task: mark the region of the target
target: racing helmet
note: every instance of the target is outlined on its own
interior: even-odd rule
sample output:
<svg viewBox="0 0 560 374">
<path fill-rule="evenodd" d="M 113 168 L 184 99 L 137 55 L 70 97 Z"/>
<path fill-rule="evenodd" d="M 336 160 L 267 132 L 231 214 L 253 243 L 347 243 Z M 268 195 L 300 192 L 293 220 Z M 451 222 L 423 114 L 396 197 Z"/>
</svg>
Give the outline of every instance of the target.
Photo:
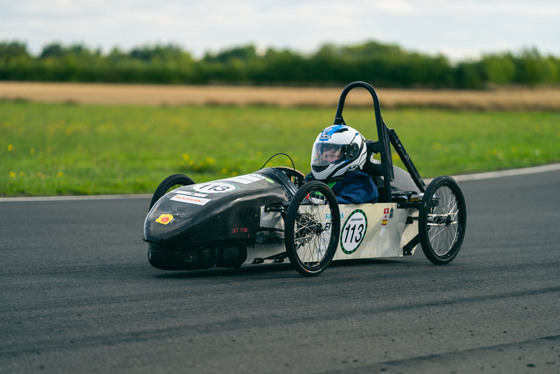
<svg viewBox="0 0 560 374">
<path fill-rule="evenodd" d="M 367 149 L 364 138 L 357 130 L 345 125 L 332 125 L 323 130 L 317 137 L 313 145 L 311 160 L 311 170 L 313 177 L 317 180 L 328 180 L 342 177 L 347 173 L 351 171 L 360 170 L 365 164 L 367 157 Z"/>
</svg>

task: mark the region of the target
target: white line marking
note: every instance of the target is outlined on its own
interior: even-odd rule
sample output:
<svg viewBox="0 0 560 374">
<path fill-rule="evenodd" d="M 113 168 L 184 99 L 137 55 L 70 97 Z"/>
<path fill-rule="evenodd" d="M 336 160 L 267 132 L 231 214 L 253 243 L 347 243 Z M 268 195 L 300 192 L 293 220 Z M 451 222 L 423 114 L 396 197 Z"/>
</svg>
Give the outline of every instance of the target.
<svg viewBox="0 0 560 374">
<path fill-rule="evenodd" d="M 515 176 L 533 174 L 546 172 L 560 170 L 560 163 L 556 164 L 552 164 L 534 167 L 506 170 L 501 171 L 470 174 L 455 176 L 453 178 L 458 181 L 466 181 L 488 179 L 511 176 Z"/>
<path fill-rule="evenodd" d="M 49 196 L 27 197 L 0 197 L 0 202 L 32 202 L 55 201 L 77 201 L 100 200 L 110 200 L 133 199 L 151 199 L 152 195 L 150 194 L 131 194 L 127 195 L 88 195 L 82 196 L 78 195 L 74 196 Z"/>
</svg>

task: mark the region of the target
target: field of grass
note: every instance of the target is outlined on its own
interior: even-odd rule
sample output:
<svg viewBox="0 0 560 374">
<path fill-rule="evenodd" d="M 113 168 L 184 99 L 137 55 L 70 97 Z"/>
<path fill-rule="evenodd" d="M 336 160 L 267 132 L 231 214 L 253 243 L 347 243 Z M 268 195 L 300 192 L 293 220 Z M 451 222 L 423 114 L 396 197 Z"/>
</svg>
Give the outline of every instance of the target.
<svg viewBox="0 0 560 374">
<path fill-rule="evenodd" d="M 335 107 L 210 106 L 135 106 L 127 105 L 107 106 L 83 104 L 40 103 L 11 101 L 0 101 L 0 196 L 138 193 L 151 193 L 162 179 L 173 173 L 185 173 L 199 182 L 251 172 L 260 168 L 269 157 L 278 152 L 288 153 L 302 172 L 308 172 L 311 146 L 318 132 L 333 121 Z M 421 174 L 425 178 L 446 174 L 458 174 L 539 165 L 560 161 L 560 113 L 556 111 L 455 111 L 444 109 L 391 109 L 382 112 L 387 125 L 395 129 Z M 372 109 L 366 108 L 347 108 L 344 113 L 345 121 L 369 138 L 376 138 Z M 288 158 L 279 156 L 267 165 L 290 165 Z"/>
</svg>

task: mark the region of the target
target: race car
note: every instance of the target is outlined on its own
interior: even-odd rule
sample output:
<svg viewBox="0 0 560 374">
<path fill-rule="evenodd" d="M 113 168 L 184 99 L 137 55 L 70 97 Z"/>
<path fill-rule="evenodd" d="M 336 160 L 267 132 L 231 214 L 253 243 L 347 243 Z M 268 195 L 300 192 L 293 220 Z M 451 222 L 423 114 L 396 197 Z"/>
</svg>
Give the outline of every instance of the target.
<svg viewBox="0 0 560 374">
<path fill-rule="evenodd" d="M 387 127 L 381 116 L 379 100 L 375 90 L 369 83 L 358 81 L 350 84 L 344 88 L 339 99 L 334 121 L 334 125 L 346 125 L 342 115 L 346 96 L 353 88 L 365 88 L 372 96 L 378 140 L 366 140 L 368 155 L 363 171 L 370 175 L 379 190 L 378 203 L 340 204 L 327 184 L 320 181 L 306 181 L 305 175 L 292 167 L 267 167 L 249 174 L 197 184 L 185 174 L 174 174 L 162 181 L 153 195 L 145 222 L 143 238 L 148 244 L 148 258 L 151 265 L 162 270 L 191 270 L 218 267 L 239 267 L 245 264 L 280 263 L 287 261 L 303 276 L 315 276 L 322 272 L 335 260 L 412 256 L 420 244 L 426 257 L 434 264 L 447 264 L 455 258 L 461 247 L 465 235 L 467 215 L 464 195 L 455 180 L 448 176 L 435 177 L 427 187 L 394 130 Z M 401 159 L 405 169 L 393 166 L 392 147 Z"/>
</svg>

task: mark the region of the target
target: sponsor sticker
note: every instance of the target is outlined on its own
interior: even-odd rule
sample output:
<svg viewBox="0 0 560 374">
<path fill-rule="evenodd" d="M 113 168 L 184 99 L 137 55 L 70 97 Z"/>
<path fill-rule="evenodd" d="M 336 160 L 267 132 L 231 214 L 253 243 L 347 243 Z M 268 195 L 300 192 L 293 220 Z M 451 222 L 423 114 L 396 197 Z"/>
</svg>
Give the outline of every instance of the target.
<svg viewBox="0 0 560 374">
<path fill-rule="evenodd" d="M 346 254 L 351 254 L 355 252 L 363 241 L 367 230 L 367 217 L 364 211 L 357 209 L 352 212 L 344 224 L 341 233 L 341 245 L 342 251 Z"/>
<path fill-rule="evenodd" d="M 174 193 L 178 193 L 180 194 L 192 196 L 199 197 L 206 197 L 209 195 L 205 194 L 202 194 L 190 191 L 180 190 L 175 190 Z"/>
<path fill-rule="evenodd" d="M 173 215 L 169 214 L 161 214 L 156 220 L 156 222 L 161 224 L 166 225 L 170 223 L 173 219 L 174 218 Z"/>
<path fill-rule="evenodd" d="M 199 197 L 178 194 L 173 197 L 169 200 L 192 204 L 204 206 L 206 204 L 212 200 L 208 199 Z"/>
<path fill-rule="evenodd" d="M 383 236 L 386 229 L 387 223 L 388 225 L 388 220 L 392 218 L 393 214 L 393 209 L 388 208 L 384 208 L 384 213 L 382 217 L 381 224 L 380 237 L 382 237 Z"/>
<path fill-rule="evenodd" d="M 325 215 L 325 219 L 328 220 L 332 220 L 332 214 L 330 213 L 326 213 Z M 341 220 L 344 219 L 344 212 L 340 212 L 340 218 Z"/>
<path fill-rule="evenodd" d="M 249 184 L 254 182 L 258 182 L 264 178 L 260 176 L 255 174 L 247 174 L 249 175 L 244 175 L 226 179 L 228 181 L 234 182 L 242 184 Z"/>
</svg>

